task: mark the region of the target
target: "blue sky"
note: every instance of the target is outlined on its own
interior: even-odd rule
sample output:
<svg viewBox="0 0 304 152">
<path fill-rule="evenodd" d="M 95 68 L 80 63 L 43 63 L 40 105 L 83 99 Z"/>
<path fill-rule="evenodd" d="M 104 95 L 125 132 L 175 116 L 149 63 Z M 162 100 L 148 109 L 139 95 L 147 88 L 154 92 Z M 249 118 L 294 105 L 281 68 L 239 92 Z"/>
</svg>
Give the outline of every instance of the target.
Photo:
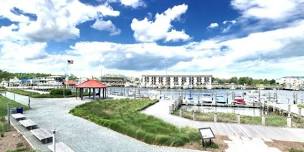
<svg viewBox="0 0 304 152">
<path fill-rule="evenodd" d="M 62 74 L 66 72 L 81 76 L 99 75 L 102 70 L 103 73 L 120 74 L 138 76 L 142 74 L 165 74 L 166 69 L 171 74 L 211 74 L 218 77 L 247 76 L 262 78 L 276 78 L 288 75 L 303 75 L 304 57 L 304 0 L 173 0 L 40 0 L 4 0 L 0 8 L 0 69 L 16 72 L 44 72 L 58 74 Z M 74 64 L 69 66 L 67 71 L 66 59 L 74 59 Z"/>
</svg>

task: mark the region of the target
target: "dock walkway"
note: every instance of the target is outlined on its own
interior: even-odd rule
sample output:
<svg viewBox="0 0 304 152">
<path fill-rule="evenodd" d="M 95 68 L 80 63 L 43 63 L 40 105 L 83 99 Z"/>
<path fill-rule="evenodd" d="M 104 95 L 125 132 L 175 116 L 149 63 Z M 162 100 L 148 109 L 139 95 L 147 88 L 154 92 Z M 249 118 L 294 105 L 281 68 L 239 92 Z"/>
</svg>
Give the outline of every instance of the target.
<svg viewBox="0 0 304 152">
<path fill-rule="evenodd" d="M 163 101 L 163 100 L 159 102 L 143 111 L 143 113 L 147 114 L 152 115 L 172 124 L 182 127 L 186 127 L 187 126 L 196 128 L 207 127 L 211 127 L 215 133 L 215 134 L 231 136 L 239 136 L 247 138 L 257 138 L 262 139 L 266 141 L 274 140 L 293 141 L 304 142 L 304 129 L 294 128 L 268 127 L 270 126 L 252 125 L 240 124 L 224 123 L 202 122 L 190 120 L 173 115 L 169 114 L 169 107 L 174 101 Z"/>
</svg>

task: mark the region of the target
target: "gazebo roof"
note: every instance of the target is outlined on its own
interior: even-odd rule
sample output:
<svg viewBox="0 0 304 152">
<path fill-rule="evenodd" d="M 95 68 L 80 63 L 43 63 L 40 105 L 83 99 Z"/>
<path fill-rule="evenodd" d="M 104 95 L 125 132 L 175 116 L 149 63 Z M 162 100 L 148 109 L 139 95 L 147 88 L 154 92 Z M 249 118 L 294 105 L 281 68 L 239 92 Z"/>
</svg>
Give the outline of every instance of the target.
<svg viewBox="0 0 304 152">
<path fill-rule="evenodd" d="M 89 80 L 85 81 L 77 85 L 76 88 L 106 88 L 107 86 L 101 82 L 97 80 Z"/>
</svg>

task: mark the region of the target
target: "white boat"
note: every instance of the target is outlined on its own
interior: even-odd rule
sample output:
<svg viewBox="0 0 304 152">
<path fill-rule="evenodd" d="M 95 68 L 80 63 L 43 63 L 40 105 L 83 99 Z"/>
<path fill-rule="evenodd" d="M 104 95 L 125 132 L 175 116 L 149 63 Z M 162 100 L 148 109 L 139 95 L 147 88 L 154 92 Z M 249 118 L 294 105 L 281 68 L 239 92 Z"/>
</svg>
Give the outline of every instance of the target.
<svg viewBox="0 0 304 152">
<path fill-rule="evenodd" d="M 201 103 L 208 104 L 212 104 L 213 100 L 212 94 L 206 93 L 204 94 L 203 94 L 200 100 L 203 102 Z"/>
<path fill-rule="evenodd" d="M 221 95 L 217 95 L 216 97 L 215 95 L 215 102 L 221 104 L 227 104 L 227 101 L 225 97 Z"/>
</svg>

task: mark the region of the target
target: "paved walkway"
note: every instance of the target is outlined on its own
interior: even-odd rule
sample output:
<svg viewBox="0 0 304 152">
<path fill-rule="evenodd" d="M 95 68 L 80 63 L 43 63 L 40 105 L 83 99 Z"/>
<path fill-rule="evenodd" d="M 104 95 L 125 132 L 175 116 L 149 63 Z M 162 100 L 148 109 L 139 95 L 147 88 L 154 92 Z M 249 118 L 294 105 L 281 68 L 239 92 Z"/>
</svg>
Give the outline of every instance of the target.
<svg viewBox="0 0 304 152">
<path fill-rule="evenodd" d="M 231 136 L 237 136 L 245 138 L 255 138 L 262 139 L 265 141 L 270 141 L 273 139 L 277 140 L 290 141 L 295 141 L 304 142 L 304 129 L 290 128 L 268 127 L 255 125 L 233 124 L 223 123 L 201 122 L 191 120 L 183 118 L 169 114 L 169 105 L 171 105 L 173 101 L 161 101 L 156 104 L 148 108 L 143 112 L 147 114 L 153 115 L 175 125 L 183 127 L 188 126 L 196 128 L 207 127 L 211 127 L 215 133 L 215 134 Z"/>
<path fill-rule="evenodd" d="M 171 147 L 163 147 L 151 145 L 146 144 L 142 142 L 116 132 L 107 128 L 100 126 L 81 118 L 72 115 L 68 113 L 70 109 L 78 105 L 88 101 L 77 100 L 74 98 L 68 98 L 64 99 L 31 99 L 32 109 L 24 113 L 30 119 L 37 123 L 40 128 L 44 128 L 50 130 L 56 128 L 57 132 L 57 142 L 63 142 L 72 148 L 75 152 L 151 152 L 149 151 L 158 152 L 194 152 L 195 150 L 184 149 Z M 20 129 L 21 133 L 25 135 L 31 143 L 33 145 L 40 151 L 47 151 L 46 146 L 39 143 L 34 137 L 30 135 L 28 131 L 24 129 Z M 28 101 L 28 97 L 16 95 L 16 101 L 27 105 Z M 13 93 L 7 93 L 7 98 L 13 99 Z"/>
</svg>

